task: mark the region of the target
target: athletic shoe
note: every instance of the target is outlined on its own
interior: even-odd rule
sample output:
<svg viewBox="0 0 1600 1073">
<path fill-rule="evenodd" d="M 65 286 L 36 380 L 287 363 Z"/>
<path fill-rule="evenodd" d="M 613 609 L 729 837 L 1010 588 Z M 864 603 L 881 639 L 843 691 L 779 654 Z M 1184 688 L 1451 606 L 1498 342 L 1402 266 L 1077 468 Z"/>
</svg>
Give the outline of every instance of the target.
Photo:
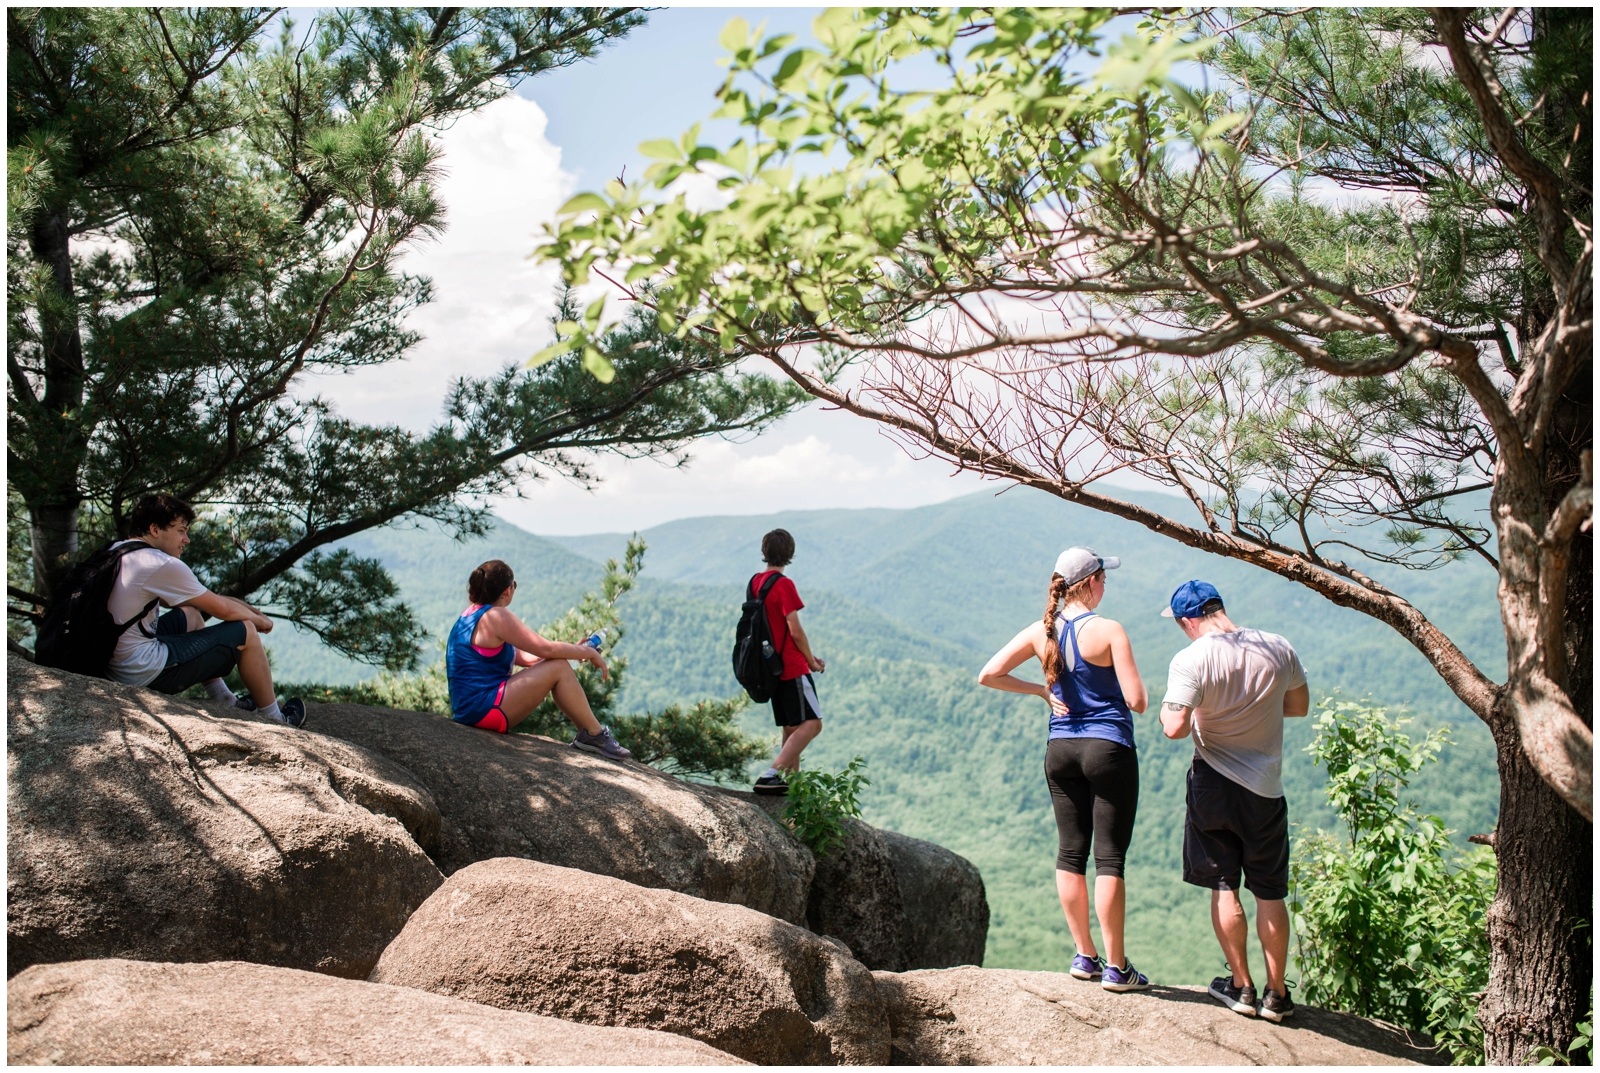
<svg viewBox="0 0 1600 1073">
<path fill-rule="evenodd" d="M 616 742 L 609 728 L 601 726 L 599 733 L 592 735 L 585 731 L 579 730 L 572 744 L 575 748 L 616 760 L 623 760 L 631 758 L 631 752 Z"/>
<path fill-rule="evenodd" d="M 1070 975 L 1079 980 L 1091 981 L 1101 979 L 1105 968 L 1105 962 L 1098 956 L 1092 957 L 1081 954 L 1076 954 L 1069 970 Z"/>
<path fill-rule="evenodd" d="M 1140 991 L 1149 989 L 1150 985 L 1148 978 L 1134 968 L 1130 960 L 1125 960 L 1125 965 L 1121 968 L 1107 964 L 1104 969 L 1102 981 L 1103 989 L 1114 992 Z"/>
<path fill-rule="evenodd" d="M 1256 994 L 1253 985 L 1235 986 L 1230 970 L 1230 975 L 1214 978 L 1208 990 L 1210 995 L 1233 1011 L 1245 1016 L 1256 1016 Z"/>
<path fill-rule="evenodd" d="M 258 707 L 251 694 L 245 693 L 236 696 L 233 706 L 237 709 L 245 711 L 255 711 Z"/>
<path fill-rule="evenodd" d="M 1265 990 L 1258 1016 L 1275 1023 L 1280 1023 L 1286 1018 L 1292 1016 L 1295 1010 L 1295 1005 L 1287 993 L 1281 995 L 1270 987 Z M 1286 992 L 1292 985 L 1285 981 Z"/>
<path fill-rule="evenodd" d="M 785 779 L 780 775 L 764 775 L 757 779 L 753 786 L 753 792 L 759 795 L 780 796 L 787 794 L 788 785 Z"/>
<path fill-rule="evenodd" d="M 280 703 L 280 710 L 284 722 L 289 726 L 295 728 L 303 728 L 307 717 L 304 701 L 299 698 L 291 698 Z"/>
</svg>

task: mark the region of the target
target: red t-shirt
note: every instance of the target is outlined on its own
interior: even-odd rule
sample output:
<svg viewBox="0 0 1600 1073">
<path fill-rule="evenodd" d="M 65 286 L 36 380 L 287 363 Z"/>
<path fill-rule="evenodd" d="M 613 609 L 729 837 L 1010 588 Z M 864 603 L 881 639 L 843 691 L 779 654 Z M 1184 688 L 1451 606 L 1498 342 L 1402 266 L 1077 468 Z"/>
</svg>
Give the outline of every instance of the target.
<svg viewBox="0 0 1600 1073">
<path fill-rule="evenodd" d="M 779 647 L 783 657 L 782 680 L 792 680 L 810 672 L 809 665 L 792 638 L 786 621 L 787 615 L 804 607 L 793 582 L 785 576 L 780 576 L 769 592 L 765 602 L 770 632 L 774 645 Z M 772 571 L 768 570 L 756 575 L 751 584 L 751 591 L 758 593 Z"/>
</svg>

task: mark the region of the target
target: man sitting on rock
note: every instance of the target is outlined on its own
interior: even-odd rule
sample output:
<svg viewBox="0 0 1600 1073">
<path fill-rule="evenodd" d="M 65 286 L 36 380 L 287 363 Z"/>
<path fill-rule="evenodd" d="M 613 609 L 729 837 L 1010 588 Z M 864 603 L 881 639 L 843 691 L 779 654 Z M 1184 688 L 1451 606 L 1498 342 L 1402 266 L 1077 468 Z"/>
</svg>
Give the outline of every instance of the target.
<svg viewBox="0 0 1600 1073">
<path fill-rule="evenodd" d="M 1292 645 L 1279 635 L 1239 627 L 1228 619 L 1218 589 L 1197 579 L 1179 586 L 1162 615 L 1174 618 L 1192 643 L 1172 659 L 1161 714 L 1163 731 L 1170 740 L 1195 735 L 1195 752 L 1188 779 L 1183 856 L 1183 881 L 1210 889 L 1213 927 L 1232 974 L 1213 979 L 1208 993 L 1233 1011 L 1250 1017 L 1258 1013 L 1247 957 L 1248 921 L 1239 897 L 1240 877 L 1256 897 L 1258 933 L 1266 961 L 1268 984 L 1259 1007 L 1259 1016 L 1278 1023 L 1295 1011 L 1284 982 L 1289 938 L 1287 806 L 1281 781 L 1283 718 L 1306 716 L 1309 705 L 1308 681 Z"/>
<path fill-rule="evenodd" d="M 200 682 L 211 699 L 254 710 L 295 728 L 305 725 L 305 705 L 298 697 L 277 703 L 265 650 L 258 633 L 272 631 L 272 621 L 246 602 L 209 591 L 181 559 L 196 512 L 188 504 L 169 494 L 143 496 L 130 513 L 130 538 L 151 545 L 123 555 L 107 607 L 112 618 L 119 625 L 140 617 L 120 635 L 106 672 L 111 679 L 174 695 Z M 250 694 L 236 698 L 222 678 L 236 666 Z M 205 615 L 223 620 L 207 628 Z M 157 604 L 172 609 L 159 615 Z"/>
</svg>

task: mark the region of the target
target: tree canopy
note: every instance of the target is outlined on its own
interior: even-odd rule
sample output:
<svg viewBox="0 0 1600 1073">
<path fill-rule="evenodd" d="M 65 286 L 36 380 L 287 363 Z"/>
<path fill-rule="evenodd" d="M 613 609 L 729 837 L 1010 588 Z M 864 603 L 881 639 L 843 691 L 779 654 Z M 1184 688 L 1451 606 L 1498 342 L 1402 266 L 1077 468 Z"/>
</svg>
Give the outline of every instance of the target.
<svg viewBox="0 0 1600 1073">
<path fill-rule="evenodd" d="M 28 600 L 43 599 L 79 554 L 80 538 L 125 535 L 125 511 L 146 491 L 169 491 L 206 507 L 189 558 L 205 583 L 313 630 L 343 653 L 396 668 L 414 665 L 420 630 L 381 565 L 329 547 L 366 527 L 430 517 L 467 536 L 483 530 L 483 499 L 543 473 L 590 479 L 582 451 L 670 455 L 698 436 L 762 426 L 802 400 L 792 385 L 739 373 L 717 348 L 660 334 L 652 318 L 631 318 L 606 330 L 607 346 L 630 354 L 601 381 L 571 358 L 529 370 L 484 368 L 459 378 L 442 401 L 440 423 L 426 433 L 352 422 L 297 385 L 307 374 L 380 365 L 402 358 L 417 340 L 405 316 L 431 297 L 429 280 L 396 265 L 406 248 L 448 226 L 438 189 L 438 130 L 537 73 L 583 60 L 643 24 L 644 14 L 625 8 L 443 9 L 328 9 L 304 32 L 275 9 L 8 9 L 8 479 L 27 506 L 34 564 Z"/>
<path fill-rule="evenodd" d="M 1501 902 L 1528 934 L 1495 936 L 1497 967 L 1485 1013 L 1492 1061 L 1516 1061 L 1535 1036 L 1563 1046 L 1588 977 L 1563 975 L 1547 989 L 1510 982 L 1511 964 L 1582 956 L 1561 913 L 1588 913 L 1582 860 L 1592 808 L 1591 649 L 1592 17 L 1588 11 L 1514 8 L 1490 16 L 1474 10 L 1210 10 L 1122 15 L 1104 9 L 829 10 L 813 24 L 821 52 L 730 23 L 723 37 L 732 70 L 718 97 L 746 136 L 726 147 L 702 144 L 698 130 L 641 148 L 659 161 L 642 180 L 573 199 L 545 250 L 576 283 L 598 274 L 657 311 L 662 329 L 763 355 L 812 395 L 886 425 L 916 450 L 1126 517 L 1192 546 L 1253 563 L 1387 623 L 1417 647 L 1502 744 Z M 1498 572 L 1508 671 L 1474 666 L 1439 624 L 1363 570 L 1363 559 L 1426 568 L 1465 555 Z M 1128 471 L 1182 491 L 1200 514 L 1199 526 L 1148 511 L 1095 482 Z M 695 173 L 715 178 L 724 203 L 696 210 L 676 184 Z M 1536 993 L 1557 996 L 1529 1021 Z M 1551 790 L 1525 784 L 1528 762 Z"/>
</svg>

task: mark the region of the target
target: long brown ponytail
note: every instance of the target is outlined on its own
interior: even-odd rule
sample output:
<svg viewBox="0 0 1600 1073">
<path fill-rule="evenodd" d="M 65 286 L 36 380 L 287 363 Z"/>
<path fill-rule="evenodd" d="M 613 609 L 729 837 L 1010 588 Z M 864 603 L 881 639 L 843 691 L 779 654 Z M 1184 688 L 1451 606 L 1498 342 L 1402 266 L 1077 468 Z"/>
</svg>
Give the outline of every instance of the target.
<svg viewBox="0 0 1600 1073">
<path fill-rule="evenodd" d="M 1053 573 L 1048 592 L 1048 599 L 1043 621 L 1046 628 L 1048 643 L 1043 664 L 1047 686 L 1054 688 L 1061 672 L 1061 655 L 1056 630 L 1056 619 L 1061 605 L 1070 602 L 1081 602 L 1088 592 L 1090 584 L 1095 577 L 1103 576 L 1104 570 L 1099 570 L 1069 587 L 1061 575 Z"/>
</svg>

